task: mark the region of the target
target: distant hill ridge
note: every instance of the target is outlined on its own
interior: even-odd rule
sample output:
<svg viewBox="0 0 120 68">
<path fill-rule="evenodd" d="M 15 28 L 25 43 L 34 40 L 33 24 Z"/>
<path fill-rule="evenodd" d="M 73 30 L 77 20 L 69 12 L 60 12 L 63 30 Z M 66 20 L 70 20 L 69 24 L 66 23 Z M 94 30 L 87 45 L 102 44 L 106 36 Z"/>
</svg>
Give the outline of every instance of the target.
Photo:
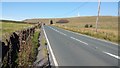
<svg viewBox="0 0 120 68">
<path fill-rule="evenodd" d="M 71 23 L 75 22 L 73 23 L 77 22 L 75 23 L 88 22 L 96 22 L 96 16 L 83 16 L 79 17 L 75 17 L 63 18 L 42 18 L 30 19 L 26 19 L 22 21 L 27 22 L 35 23 L 40 22 L 49 23 L 50 20 L 54 20 L 52 21 L 55 23 L 60 20 L 62 19 L 66 19 L 67 20 L 71 22 L 69 23 Z M 117 22 L 118 21 L 117 16 L 100 16 L 99 19 L 100 22 Z"/>
</svg>

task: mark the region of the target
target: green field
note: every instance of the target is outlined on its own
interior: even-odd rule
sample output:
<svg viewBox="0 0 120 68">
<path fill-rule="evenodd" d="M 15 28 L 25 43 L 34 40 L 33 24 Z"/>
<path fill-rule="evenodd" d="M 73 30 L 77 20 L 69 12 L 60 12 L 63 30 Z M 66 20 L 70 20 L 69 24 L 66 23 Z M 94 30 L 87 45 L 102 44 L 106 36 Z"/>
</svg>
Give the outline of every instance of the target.
<svg viewBox="0 0 120 68">
<path fill-rule="evenodd" d="M 0 37 L 2 37 L 2 39 L 5 38 L 11 34 L 12 32 L 20 30 L 33 26 L 33 25 L 20 22 L 21 23 L 17 22 L 13 22 L 7 21 L 3 21 L 1 22 L 0 20 Z"/>
</svg>

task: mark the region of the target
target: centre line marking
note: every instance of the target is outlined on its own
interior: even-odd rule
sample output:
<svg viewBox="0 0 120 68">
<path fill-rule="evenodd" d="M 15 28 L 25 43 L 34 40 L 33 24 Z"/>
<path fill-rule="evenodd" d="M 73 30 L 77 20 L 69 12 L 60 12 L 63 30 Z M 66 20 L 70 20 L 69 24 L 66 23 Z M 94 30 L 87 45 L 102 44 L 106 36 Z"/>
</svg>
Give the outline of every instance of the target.
<svg viewBox="0 0 120 68">
<path fill-rule="evenodd" d="M 71 38 L 84 44 L 88 45 L 88 43 L 82 41 L 73 37 L 69 37 Z M 52 29 L 61 34 L 67 36 L 67 35 L 51 27 Z"/>
<path fill-rule="evenodd" d="M 115 58 L 120 59 L 120 57 L 110 53 L 102 51 L 104 52 L 102 53 L 104 53 Z"/>
<path fill-rule="evenodd" d="M 69 37 L 75 40 L 85 44 L 88 45 L 88 43 L 82 41 L 73 37 Z"/>
</svg>

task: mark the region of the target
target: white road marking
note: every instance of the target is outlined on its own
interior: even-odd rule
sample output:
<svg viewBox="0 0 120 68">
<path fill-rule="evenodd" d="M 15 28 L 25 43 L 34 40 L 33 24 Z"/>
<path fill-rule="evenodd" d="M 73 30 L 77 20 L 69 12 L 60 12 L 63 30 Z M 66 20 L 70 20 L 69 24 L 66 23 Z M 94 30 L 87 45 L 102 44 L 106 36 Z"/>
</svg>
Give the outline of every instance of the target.
<svg viewBox="0 0 120 68">
<path fill-rule="evenodd" d="M 75 40 L 85 44 L 88 45 L 88 43 L 82 41 L 73 37 L 69 37 Z"/>
<path fill-rule="evenodd" d="M 101 41 L 109 43 L 116 45 L 117 45 L 119 44 L 115 43 L 108 41 L 101 39 L 96 38 L 91 36 L 85 35 L 75 32 L 74 32 L 67 30 L 63 29 L 63 30 L 74 33 L 75 34 L 80 35 L 91 38 Z"/>
<path fill-rule="evenodd" d="M 75 34 L 76 34 L 88 37 L 98 40 L 110 43 L 117 45 L 118 45 L 118 44 L 110 42 L 105 40 L 99 39 L 89 36 L 77 33 L 67 30 L 65 31 L 71 32 Z M 108 52 L 102 51 L 104 53 L 117 59 L 120 59 L 120 57 L 115 55 Z M 73 37 L 70 37 L 70 38 L 80 42 L 85 44 L 88 45 L 87 43 Z M 58 32 L 59 32 L 59 33 L 64 35 L 64 33 L 61 32 L 53 28 L 52 29 L 54 30 Z M 97 48 L 99 47 L 94 47 Z M 67 34 L 65 34 L 65 35 L 66 35 Z"/>
<path fill-rule="evenodd" d="M 120 57 L 110 53 L 103 51 L 103 53 L 104 53 L 115 58 L 120 59 Z"/>
<path fill-rule="evenodd" d="M 63 35 L 68 36 L 66 34 L 59 31 L 51 27 L 50 28 Z"/>
<path fill-rule="evenodd" d="M 44 27 L 43 25 L 43 30 L 45 35 L 46 41 L 47 39 L 48 46 L 50 50 L 53 60 L 54 63 L 56 67 L 58 67 L 58 63 L 53 52 L 52 48 L 48 39 L 45 31 Z"/>
<path fill-rule="evenodd" d="M 82 41 L 73 37 L 69 37 L 71 38 L 84 44 L 88 45 L 88 43 Z M 63 35 L 68 36 L 66 34 L 55 29 L 51 27 L 49 28 L 51 28 L 57 32 Z"/>
<path fill-rule="evenodd" d="M 97 49 L 99 47 L 94 47 Z"/>
<path fill-rule="evenodd" d="M 63 35 L 68 36 L 66 34 L 62 33 Z"/>
<path fill-rule="evenodd" d="M 61 32 L 58 32 L 61 34 L 67 36 L 67 35 Z"/>
</svg>

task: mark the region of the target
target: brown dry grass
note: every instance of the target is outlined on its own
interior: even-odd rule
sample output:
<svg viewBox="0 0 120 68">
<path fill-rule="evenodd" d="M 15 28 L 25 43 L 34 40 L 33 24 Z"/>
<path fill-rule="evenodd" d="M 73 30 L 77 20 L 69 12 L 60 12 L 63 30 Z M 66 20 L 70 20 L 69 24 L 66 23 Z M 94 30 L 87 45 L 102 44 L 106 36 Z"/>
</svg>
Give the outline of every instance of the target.
<svg viewBox="0 0 120 68">
<path fill-rule="evenodd" d="M 69 26 L 62 25 L 58 24 L 60 25 L 53 25 L 67 30 L 68 30 L 76 32 L 83 34 L 84 34 L 95 37 L 99 38 L 110 41 L 115 42 L 117 43 L 118 41 L 118 31 L 117 30 L 103 29 L 98 29 L 98 30 L 97 34 L 94 28 L 82 28 L 72 27 L 72 28 Z"/>
<path fill-rule="evenodd" d="M 85 17 L 78 17 L 64 18 L 55 18 L 41 19 L 28 19 L 24 21 L 28 22 L 26 21 L 33 22 L 41 22 L 49 24 L 49 21 L 52 20 L 53 20 L 54 26 L 58 26 L 58 27 L 62 28 L 76 32 L 88 35 L 99 38 L 114 42 L 118 42 L 118 17 L 116 16 L 101 16 L 99 17 L 98 28 L 98 33 L 95 32 L 96 17 L 97 16 L 87 16 Z M 66 19 L 70 22 L 68 23 L 62 23 L 64 24 L 55 23 L 59 20 L 61 19 Z M 86 23 L 87 24 L 92 24 L 93 27 L 91 28 L 85 28 Z"/>
</svg>

